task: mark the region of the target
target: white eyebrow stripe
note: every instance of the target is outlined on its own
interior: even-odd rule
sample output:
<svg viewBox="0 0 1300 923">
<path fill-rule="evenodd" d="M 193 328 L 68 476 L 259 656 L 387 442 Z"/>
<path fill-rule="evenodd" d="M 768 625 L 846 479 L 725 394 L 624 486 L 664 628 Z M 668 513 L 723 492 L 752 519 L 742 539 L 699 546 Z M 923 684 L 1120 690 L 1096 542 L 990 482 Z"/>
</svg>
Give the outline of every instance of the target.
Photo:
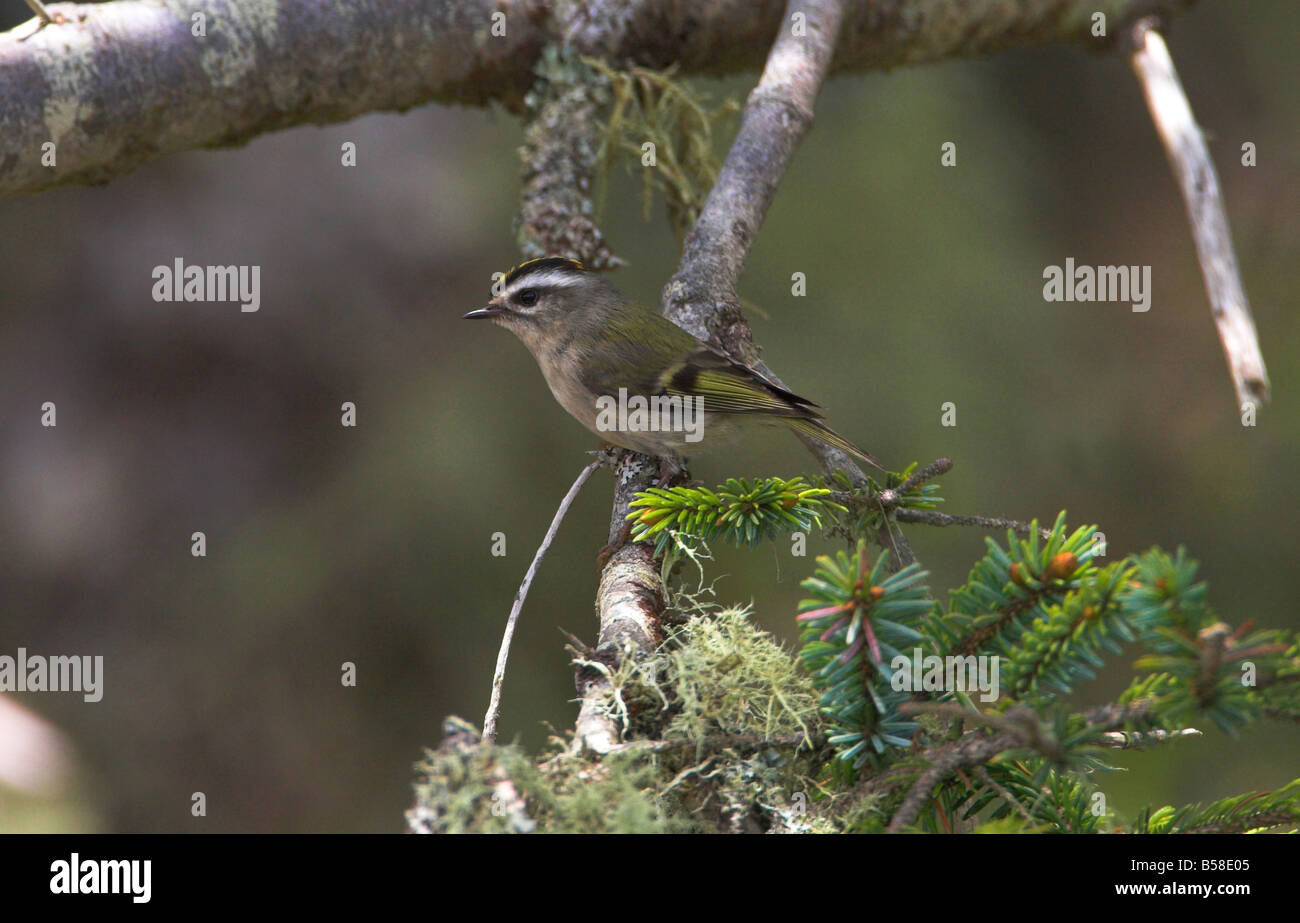
<svg viewBox="0 0 1300 923">
<path fill-rule="evenodd" d="M 557 288 L 574 287 L 580 285 L 583 281 L 581 276 L 572 271 L 543 270 L 529 273 L 510 283 L 504 292 L 507 296 L 525 288 L 536 287 Z"/>
</svg>

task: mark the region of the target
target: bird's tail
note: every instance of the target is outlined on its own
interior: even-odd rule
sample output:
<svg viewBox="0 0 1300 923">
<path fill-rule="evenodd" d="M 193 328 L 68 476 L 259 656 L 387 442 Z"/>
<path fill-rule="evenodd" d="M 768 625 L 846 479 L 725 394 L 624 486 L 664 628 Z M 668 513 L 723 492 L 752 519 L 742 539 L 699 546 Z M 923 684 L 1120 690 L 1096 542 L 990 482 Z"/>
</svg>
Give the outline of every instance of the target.
<svg viewBox="0 0 1300 923">
<path fill-rule="evenodd" d="M 781 420 L 797 432 L 818 440 L 857 458 L 882 471 L 886 470 L 875 458 L 823 424 L 819 420 L 802 417 L 786 417 Z"/>
</svg>

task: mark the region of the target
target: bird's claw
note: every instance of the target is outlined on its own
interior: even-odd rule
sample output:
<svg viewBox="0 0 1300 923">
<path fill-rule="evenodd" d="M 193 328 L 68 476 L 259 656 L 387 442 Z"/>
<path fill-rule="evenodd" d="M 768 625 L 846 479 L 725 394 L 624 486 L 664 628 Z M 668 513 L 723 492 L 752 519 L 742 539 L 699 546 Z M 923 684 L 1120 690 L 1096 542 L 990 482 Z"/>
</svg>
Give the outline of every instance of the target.
<svg viewBox="0 0 1300 923">
<path fill-rule="evenodd" d="M 599 571 L 603 571 L 614 554 L 627 544 L 633 525 L 630 521 L 621 528 L 619 535 L 600 549 L 596 559 Z"/>
</svg>

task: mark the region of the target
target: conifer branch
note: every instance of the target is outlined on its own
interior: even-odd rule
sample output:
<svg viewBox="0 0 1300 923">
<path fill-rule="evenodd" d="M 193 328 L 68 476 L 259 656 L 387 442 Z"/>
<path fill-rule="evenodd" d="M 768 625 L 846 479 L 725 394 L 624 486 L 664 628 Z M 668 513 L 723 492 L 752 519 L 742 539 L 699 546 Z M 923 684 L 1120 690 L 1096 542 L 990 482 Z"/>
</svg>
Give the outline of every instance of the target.
<svg viewBox="0 0 1300 923">
<path fill-rule="evenodd" d="M 1052 762 L 1060 761 L 1065 754 L 1060 741 L 1054 734 L 1044 733 L 1033 711 L 1020 708 L 1019 715 L 1006 718 L 986 714 L 964 713 L 963 718 L 975 717 L 1000 729 L 994 734 L 975 733 L 967 735 L 954 742 L 937 745 L 919 754 L 930 765 L 910 786 L 886 831 L 895 834 L 914 823 L 940 783 L 959 770 L 982 765 L 1001 753 L 1021 749 L 1035 750 Z M 1132 703 L 1105 705 L 1082 714 L 1083 733 L 1096 735 L 1128 724 L 1145 722 L 1152 719 L 1152 702 L 1141 701 Z M 872 791 L 876 786 L 869 782 L 864 791 Z M 889 781 L 897 782 L 899 777 L 893 776 Z"/>
<path fill-rule="evenodd" d="M 784 532 L 797 531 L 807 532 L 821 525 L 822 516 L 845 512 L 844 508 L 827 500 L 831 490 L 811 486 L 800 477 L 787 480 L 773 477 L 750 480 L 733 478 L 713 490 L 701 487 L 654 488 L 637 494 L 627 518 L 633 524 L 632 541 L 656 540 L 656 555 L 663 554 L 674 534 L 689 536 L 705 543 L 722 538 L 734 544 L 751 546 Z"/>
<path fill-rule="evenodd" d="M 1134 826 L 1134 833 L 1151 833 L 1232 834 L 1283 827 L 1294 829 L 1300 824 L 1300 778 L 1273 792 L 1259 792 L 1235 796 L 1217 801 L 1208 805 L 1193 804 L 1178 808 L 1167 806 L 1158 810 L 1144 812 Z"/>
<path fill-rule="evenodd" d="M 1153 745 L 1191 737 L 1202 736 L 1202 732 L 1194 728 L 1167 730 L 1157 728 L 1142 732 L 1133 731 L 1129 732 L 1117 731 L 1105 732 L 1102 736 L 1103 744 L 1113 749 L 1145 749 Z"/>
</svg>

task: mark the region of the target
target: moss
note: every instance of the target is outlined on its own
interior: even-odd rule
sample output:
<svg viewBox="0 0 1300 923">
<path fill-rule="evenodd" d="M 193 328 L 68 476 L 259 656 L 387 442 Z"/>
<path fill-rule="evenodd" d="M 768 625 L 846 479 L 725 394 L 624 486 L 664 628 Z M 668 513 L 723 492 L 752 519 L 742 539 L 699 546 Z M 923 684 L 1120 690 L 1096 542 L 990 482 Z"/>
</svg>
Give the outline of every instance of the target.
<svg viewBox="0 0 1300 923">
<path fill-rule="evenodd" d="M 688 818 L 671 814 L 659 793 L 659 774 L 653 760 L 635 754 L 617 755 L 597 764 L 558 749 L 538 765 L 516 746 L 484 744 L 472 725 L 453 717 L 444 723 L 445 739 L 437 750 L 430 750 L 416 768 L 419 774 L 415 787 L 415 804 L 407 813 L 408 829 L 423 833 L 597 833 L 650 833 L 683 832 L 696 827 Z"/>
<path fill-rule="evenodd" d="M 531 832 L 537 826 L 528 809 L 547 801 L 547 791 L 540 774 L 529 758 L 516 745 L 486 745 L 481 743 L 478 732 L 466 722 L 452 716 L 444 722 L 444 740 L 437 750 L 429 750 L 416 768 L 419 775 L 415 784 L 415 804 L 406 814 L 408 829 L 422 833 L 509 832 Z M 528 804 L 530 794 L 535 804 Z"/>
<path fill-rule="evenodd" d="M 617 754 L 598 764 L 565 753 L 548 763 L 548 778 L 552 786 L 553 799 L 551 809 L 545 816 L 546 832 L 566 833 L 650 833 L 691 832 L 699 827 L 682 812 L 678 803 L 661 795 L 662 780 L 655 762 L 638 754 Z"/>
<path fill-rule="evenodd" d="M 646 219 L 657 191 L 664 199 L 679 243 L 698 215 L 721 167 L 714 150 L 713 131 L 719 123 L 740 109 L 733 100 L 708 110 L 686 85 L 675 80 L 670 72 L 635 67 L 622 71 L 553 44 L 543 50 L 534 68 L 536 80 L 524 100 L 528 115 L 521 152 L 524 182 L 517 234 L 523 256 L 568 255 L 579 259 L 593 269 L 607 269 L 623 263 L 609 247 L 595 220 L 604 200 L 606 174 L 617 163 L 642 173 Z"/>
<path fill-rule="evenodd" d="M 884 809 L 885 797 L 877 794 L 864 797 L 855 797 L 843 795 L 828 800 L 814 811 L 809 821 L 809 833 L 884 833 L 890 816 Z"/>
<path fill-rule="evenodd" d="M 419 764 L 415 806 L 407 813 L 409 828 L 423 832 L 607 832 L 611 833 L 804 831 L 812 828 L 809 806 L 816 788 L 812 778 L 828 754 L 811 743 L 820 737 L 816 695 L 807 679 L 776 640 L 753 625 L 746 607 L 710 612 L 696 611 L 674 630 L 655 657 L 622 666 L 613 676 L 609 707 L 624 723 L 630 746 L 597 762 L 573 755 L 558 738 L 536 761 L 514 745 L 484 745 L 473 727 L 458 719 L 447 719 L 444 742 Z"/>
<path fill-rule="evenodd" d="M 807 674 L 797 668 L 790 654 L 769 635 L 753 626 L 747 607 L 725 609 L 711 616 L 697 616 L 671 632 L 665 650 L 667 685 L 672 689 L 677 711 L 664 732 L 664 738 L 699 740 L 715 734 L 779 736 L 801 733 L 810 739 L 819 723 L 817 695 Z"/>
<path fill-rule="evenodd" d="M 679 242 L 694 224 L 721 167 L 714 150 L 713 130 L 740 110 L 739 104 L 730 98 L 714 109 L 707 109 L 689 86 L 676 80 L 671 70 L 659 71 L 638 67 L 617 71 L 598 59 L 582 58 L 582 62 L 603 79 L 613 100 L 608 110 L 605 138 L 597 158 L 607 171 L 622 154 L 627 169 L 642 168 L 644 212 L 648 220 L 655 191 L 661 193 L 667 205 L 669 220 Z M 647 144 L 653 144 L 653 164 L 647 163 Z M 596 201 L 603 201 L 603 185 Z"/>
</svg>

